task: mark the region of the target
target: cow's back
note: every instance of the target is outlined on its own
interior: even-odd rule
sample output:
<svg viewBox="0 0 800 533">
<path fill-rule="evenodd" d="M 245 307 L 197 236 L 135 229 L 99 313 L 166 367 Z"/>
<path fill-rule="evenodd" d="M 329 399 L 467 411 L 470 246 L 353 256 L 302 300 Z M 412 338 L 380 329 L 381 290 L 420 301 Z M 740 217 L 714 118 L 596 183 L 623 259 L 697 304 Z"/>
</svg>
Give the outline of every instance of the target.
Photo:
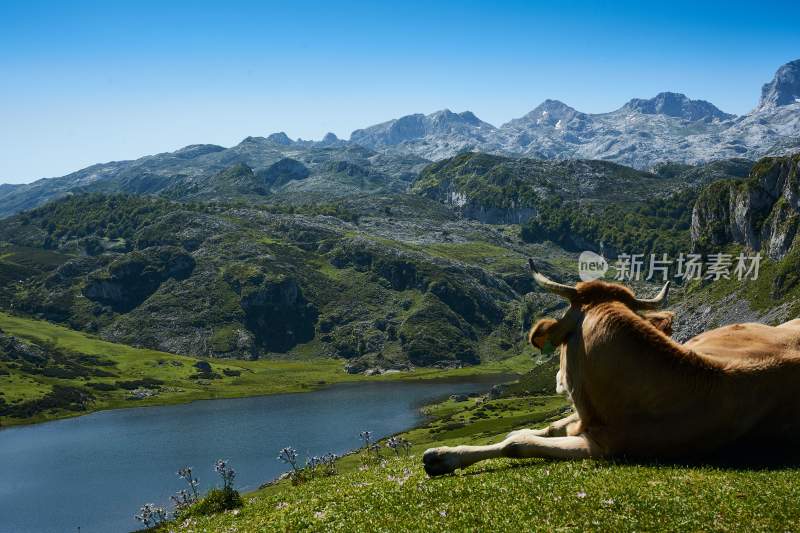
<svg viewBox="0 0 800 533">
<path fill-rule="evenodd" d="M 627 390 L 619 390 L 611 398 L 638 408 L 637 399 L 648 398 L 646 411 L 625 413 L 624 405 L 614 411 L 622 416 L 605 428 L 599 428 L 598 440 L 608 444 L 608 448 L 627 456 L 674 457 L 713 457 L 738 453 L 754 458 L 778 454 L 777 448 L 800 449 L 800 395 L 796 392 L 800 384 L 800 322 L 783 327 L 773 327 L 760 324 L 741 324 L 723 327 L 703 333 L 682 345 L 709 363 L 692 374 L 677 374 L 671 379 L 663 380 L 669 370 L 657 373 L 655 368 L 646 370 L 654 374 L 643 390 L 636 391 L 630 400 L 625 398 Z M 645 390 L 654 391 L 648 396 Z"/>
<path fill-rule="evenodd" d="M 684 346 L 706 357 L 719 361 L 725 361 L 732 365 L 750 365 L 759 366 L 769 364 L 770 361 L 800 361 L 800 321 L 793 321 L 776 327 L 755 323 L 729 325 L 705 332 L 687 341 Z"/>
</svg>

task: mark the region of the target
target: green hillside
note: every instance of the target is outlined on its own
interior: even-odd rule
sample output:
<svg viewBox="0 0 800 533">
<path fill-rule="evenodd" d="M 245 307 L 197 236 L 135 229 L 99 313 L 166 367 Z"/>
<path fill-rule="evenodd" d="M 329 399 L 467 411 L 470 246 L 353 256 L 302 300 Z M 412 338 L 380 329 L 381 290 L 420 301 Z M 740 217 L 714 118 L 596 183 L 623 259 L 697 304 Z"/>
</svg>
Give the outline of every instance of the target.
<svg viewBox="0 0 800 533">
<path fill-rule="evenodd" d="M 455 367 L 506 358 L 519 353 L 525 324 L 521 317 L 520 297 L 532 288 L 524 265 L 527 255 L 540 256 L 542 248 L 529 246 L 519 239 L 518 232 L 461 221 L 429 200 L 405 196 L 351 198 L 346 208 L 331 205 L 250 207 L 239 204 L 179 204 L 152 197 L 92 195 L 72 196 L 6 220 L 0 227 L 0 238 L 9 249 L 28 250 L 31 261 L 48 253 L 59 260 L 53 266 L 28 271 L 7 291 L 8 308 L 126 344 L 175 353 L 238 359 L 317 356 L 336 357 L 352 372 L 399 370 L 428 366 Z M 420 346 L 408 333 L 420 321 L 434 329 L 441 344 Z M 453 353 L 446 346 L 461 344 L 461 349 Z M 380 212 L 375 212 L 375 202 L 385 203 Z"/>
<path fill-rule="evenodd" d="M 484 374 L 520 374 L 530 367 L 530 357 L 522 356 L 480 366 L 449 370 L 421 369 L 414 372 L 374 376 L 354 375 L 343 372 L 339 363 L 331 358 L 279 359 L 249 361 L 196 358 L 117 344 L 46 322 L 0 313 L 0 425 L 6 426 L 80 415 L 95 410 L 186 402 L 201 399 L 237 397 L 313 390 L 333 383 L 362 380 L 433 379 Z"/>
</svg>

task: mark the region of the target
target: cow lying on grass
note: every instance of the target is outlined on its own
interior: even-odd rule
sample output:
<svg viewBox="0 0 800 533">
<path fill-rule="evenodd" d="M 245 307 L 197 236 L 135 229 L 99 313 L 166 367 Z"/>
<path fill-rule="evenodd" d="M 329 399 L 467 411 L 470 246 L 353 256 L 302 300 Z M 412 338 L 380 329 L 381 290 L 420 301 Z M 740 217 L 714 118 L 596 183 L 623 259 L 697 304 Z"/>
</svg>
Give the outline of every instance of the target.
<svg viewBox="0 0 800 533">
<path fill-rule="evenodd" d="M 540 430 L 523 429 L 510 433 L 504 441 L 488 446 L 439 447 L 427 450 L 422 458 L 427 473 L 434 476 L 449 473 L 483 460 L 497 457 L 575 459 L 589 458 L 678 459 L 713 458 L 738 454 L 742 461 L 759 460 L 800 445 L 800 318 L 775 327 L 754 323 L 731 325 L 706 332 L 681 345 L 670 339 L 671 313 L 651 313 L 666 300 L 669 282 L 653 300 L 637 299 L 629 288 L 601 281 L 584 282 L 573 287 L 556 283 L 535 270 L 533 262 L 529 262 L 537 285 L 569 300 L 570 306 L 560 320 L 544 319 L 532 326 L 529 341 L 540 349 L 547 342 L 560 347 L 560 369 L 557 376 L 557 389 L 571 397 L 575 413 Z"/>
</svg>

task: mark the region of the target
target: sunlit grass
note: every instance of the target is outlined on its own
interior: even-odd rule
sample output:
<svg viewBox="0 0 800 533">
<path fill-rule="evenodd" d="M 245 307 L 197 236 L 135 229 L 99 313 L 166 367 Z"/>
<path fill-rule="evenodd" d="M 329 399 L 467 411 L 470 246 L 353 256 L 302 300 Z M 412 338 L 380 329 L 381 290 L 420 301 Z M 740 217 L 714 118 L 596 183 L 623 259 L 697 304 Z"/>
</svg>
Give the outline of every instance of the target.
<svg viewBox="0 0 800 533">
<path fill-rule="evenodd" d="M 415 443 L 411 457 L 397 457 L 386 449 L 384 464 L 363 468 L 356 454 L 340 459 L 339 476 L 317 478 L 297 486 L 282 482 L 246 496 L 244 508 L 236 514 L 226 513 L 208 517 L 191 517 L 180 523 L 195 531 L 456 531 L 791 531 L 800 529 L 800 510 L 795 489 L 800 481 L 800 470 L 794 468 L 773 470 L 731 470 L 712 467 L 622 464 L 604 461 L 555 462 L 540 460 L 493 460 L 475 465 L 453 475 L 429 479 L 421 469 L 421 451 L 432 445 L 493 442 L 512 429 L 541 425 L 566 405 L 561 397 L 530 397 L 484 402 L 474 399 L 464 402 L 447 401 L 431 407 L 428 413 L 440 417 L 428 427 L 417 428 L 402 435 Z M 479 419 L 474 414 L 490 405 L 498 412 L 497 418 Z M 432 432 L 455 421 L 467 422 L 463 428 Z"/>
<path fill-rule="evenodd" d="M 596 461 L 562 462 L 493 460 L 472 467 L 455 475 L 430 480 L 423 472 L 419 457 L 390 459 L 385 466 L 351 472 L 245 498 L 246 506 L 236 515 L 230 513 L 188 519 L 187 526 L 194 531 L 455 531 L 791 531 L 800 528 L 800 511 L 795 493 L 799 472 L 795 469 L 772 471 L 735 471 L 710 468 L 622 465 Z"/>
</svg>

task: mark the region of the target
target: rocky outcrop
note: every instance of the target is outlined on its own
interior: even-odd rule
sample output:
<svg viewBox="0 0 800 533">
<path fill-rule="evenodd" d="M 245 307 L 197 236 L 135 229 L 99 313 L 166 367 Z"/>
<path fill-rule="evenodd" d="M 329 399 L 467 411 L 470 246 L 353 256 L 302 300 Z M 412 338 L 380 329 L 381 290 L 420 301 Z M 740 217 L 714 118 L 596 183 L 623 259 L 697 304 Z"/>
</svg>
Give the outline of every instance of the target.
<svg viewBox="0 0 800 533">
<path fill-rule="evenodd" d="M 762 88 L 762 96 L 759 104 L 759 108 L 772 108 L 794 104 L 800 101 L 800 59 L 788 63 L 780 67 L 776 73 L 772 81 L 766 84 Z"/>
<path fill-rule="evenodd" d="M 260 284 L 243 290 L 240 304 L 245 313 L 245 325 L 255 336 L 255 342 L 269 352 L 286 352 L 298 344 L 310 341 L 314 337 L 315 325 L 318 315 L 317 309 L 305 299 L 301 289 L 295 280 L 286 278 L 266 280 Z"/>
<path fill-rule="evenodd" d="M 310 174 L 309 169 L 299 161 L 288 157 L 280 160 L 266 168 L 258 174 L 265 180 L 265 185 L 270 188 L 278 188 L 291 181 L 306 179 Z"/>
<path fill-rule="evenodd" d="M 142 251 L 137 251 L 126 255 L 110 264 L 107 270 L 91 275 L 82 292 L 86 298 L 109 306 L 117 312 L 126 312 L 136 307 L 157 290 L 161 283 L 170 278 L 184 279 L 190 275 L 196 263 L 191 255 L 176 247 L 153 247 Z"/>
<path fill-rule="evenodd" d="M 18 338 L 12 335 L 6 334 L 0 329 L 0 361 L 14 361 L 19 360 L 37 366 L 42 366 L 47 362 L 48 358 L 46 351 L 37 345 L 32 343 L 22 341 Z"/>
<path fill-rule="evenodd" d="M 271 143 L 282 146 L 290 146 L 294 143 L 287 135 L 286 133 L 281 131 L 282 132 L 273 133 L 268 136 L 266 140 Z"/>
<path fill-rule="evenodd" d="M 692 213 L 691 236 L 693 244 L 700 249 L 709 249 L 731 243 L 740 243 L 753 250 L 760 250 L 773 259 L 780 259 L 788 252 L 794 240 L 800 220 L 800 154 L 790 157 L 764 158 L 755 165 L 748 179 L 739 182 L 727 180 L 716 182 L 705 189 L 698 198 Z"/>
<path fill-rule="evenodd" d="M 460 209 L 461 214 L 466 218 L 488 224 L 523 224 L 536 215 L 536 211 L 533 207 L 511 208 L 505 208 L 489 207 L 478 204 L 469 204 Z"/>
</svg>

